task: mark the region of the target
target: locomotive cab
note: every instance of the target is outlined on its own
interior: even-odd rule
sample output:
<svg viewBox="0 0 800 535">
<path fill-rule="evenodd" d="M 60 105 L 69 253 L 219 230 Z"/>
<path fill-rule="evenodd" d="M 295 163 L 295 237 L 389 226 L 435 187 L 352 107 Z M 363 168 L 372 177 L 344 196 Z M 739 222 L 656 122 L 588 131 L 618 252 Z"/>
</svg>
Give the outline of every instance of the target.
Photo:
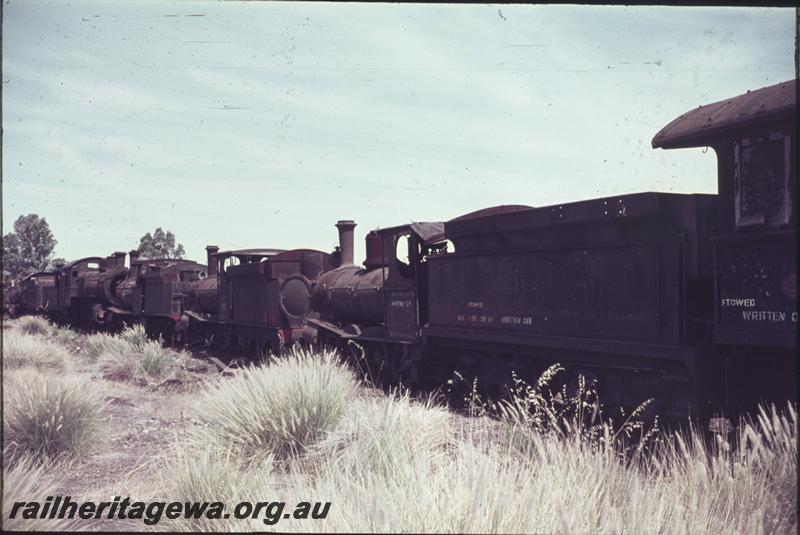
<svg viewBox="0 0 800 535">
<path fill-rule="evenodd" d="M 17 311 L 24 313 L 34 313 L 46 311 L 51 307 L 55 305 L 56 297 L 55 274 L 51 272 L 38 272 L 27 276 L 19 283 L 17 296 L 16 299 Z"/>
<path fill-rule="evenodd" d="M 446 250 L 444 224 L 440 222 L 427 222 L 405 225 L 374 231 L 374 234 L 381 238 L 383 245 L 381 249 L 383 263 L 388 266 L 382 284 L 386 339 L 409 342 L 419 342 L 421 324 L 427 323 L 427 295 L 428 279 L 427 260 L 429 256 L 439 254 Z"/>
<path fill-rule="evenodd" d="M 796 157 L 792 149 L 796 134 L 796 80 L 749 92 L 737 97 L 698 108 L 681 116 L 661 130 L 653 139 L 653 147 L 676 148 L 711 146 L 716 151 L 718 163 L 719 219 L 720 234 L 713 239 L 715 292 L 715 314 L 714 339 L 715 343 L 771 348 L 795 348 L 797 335 L 796 250 Z"/>
<path fill-rule="evenodd" d="M 57 275 L 56 282 L 58 290 L 57 310 L 61 311 L 65 311 L 70 308 L 72 298 L 77 297 L 78 291 L 78 286 L 77 282 L 81 274 L 89 272 L 99 272 L 102 263 L 104 259 L 100 257 L 87 257 L 82 259 L 76 260 L 65 265 L 57 271 Z"/>
<path fill-rule="evenodd" d="M 340 221 L 337 225 L 340 232 L 340 246 L 342 265 L 322 275 L 317 282 L 314 291 L 314 309 L 320 312 L 322 321 L 312 323 L 340 337 L 364 340 L 389 340 L 401 342 L 419 342 L 419 325 L 426 320 L 423 313 L 428 309 L 418 301 L 426 297 L 428 256 L 441 252 L 445 247 L 443 223 L 415 223 L 372 231 L 365 237 L 367 256 L 362 267 L 352 264 L 352 230 L 355 225 L 352 221 Z"/>
<path fill-rule="evenodd" d="M 655 136 L 652 143 L 654 148 L 713 147 L 717 155 L 719 205 L 718 218 L 719 234 L 712 239 L 714 280 L 714 342 L 719 345 L 724 370 L 726 401 L 729 406 L 745 406 L 754 398 L 771 401 L 796 399 L 796 355 L 798 324 L 796 280 L 797 276 L 796 155 L 793 149 L 797 133 L 796 116 L 796 79 L 695 109 L 675 119 Z"/>
</svg>

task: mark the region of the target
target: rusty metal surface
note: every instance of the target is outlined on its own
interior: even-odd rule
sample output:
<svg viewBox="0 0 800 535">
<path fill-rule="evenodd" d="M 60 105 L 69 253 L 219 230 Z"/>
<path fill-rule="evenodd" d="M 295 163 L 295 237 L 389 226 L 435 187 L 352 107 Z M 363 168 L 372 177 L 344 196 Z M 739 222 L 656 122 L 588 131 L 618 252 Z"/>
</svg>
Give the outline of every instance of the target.
<svg viewBox="0 0 800 535">
<path fill-rule="evenodd" d="M 269 273 L 272 278 L 279 278 L 282 273 L 287 276 L 296 273 L 300 273 L 310 280 L 315 280 L 322 272 L 330 270 L 333 267 L 331 263 L 331 255 L 322 251 L 311 249 L 293 249 L 295 250 L 284 251 L 273 256 L 266 262 L 270 269 Z M 294 265 L 292 269 L 285 269 L 281 270 L 275 267 L 283 264 L 289 264 Z"/>
<path fill-rule="evenodd" d="M 78 280 L 81 275 L 88 272 L 97 272 L 104 263 L 104 258 L 100 257 L 85 257 L 65 264 L 62 268 L 57 271 L 58 300 L 55 310 L 65 310 L 72 305 L 72 299 L 78 295 L 79 287 Z"/>
<path fill-rule="evenodd" d="M 309 280 L 301 274 L 295 274 L 290 276 L 281 282 L 279 290 L 281 310 L 290 319 L 290 323 L 299 325 L 311 310 L 311 284 Z"/>
<path fill-rule="evenodd" d="M 522 253 L 440 257 L 430 262 L 430 325 L 479 330 L 596 338 L 611 338 L 652 342 L 661 342 L 661 311 L 658 303 L 663 284 L 668 284 L 664 291 L 678 291 L 678 280 L 662 281 L 657 277 L 659 265 L 659 248 L 655 245 L 622 245 L 592 248 L 577 244 L 572 248 L 555 251 L 533 251 Z"/>
<path fill-rule="evenodd" d="M 386 336 L 391 339 L 403 341 L 416 341 L 418 334 L 418 319 L 417 296 L 416 291 L 403 289 L 399 290 L 385 289 L 386 329 Z"/>
<path fill-rule="evenodd" d="M 262 248 L 252 248 L 250 249 L 228 250 L 215 253 L 220 257 L 262 257 L 260 258 L 273 256 L 286 251 L 284 249 Z"/>
<path fill-rule="evenodd" d="M 411 223 L 411 229 L 419 236 L 423 243 L 428 244 L 436 243 L 443 240 L 445 237 L 445 228 L 443 222 L 420 222 L 420 223 Z"/>
<path fill-rule="evenodd" d="M 219 270 L 219 259 L 217 255 L 219 251 L 219 247 L 215 245 L 206 245 L 208 276 L 211 277 L 216 277 Z"/>
<path fill-rule="evenodd" d="M 339 266 L 349 266 L 354 264 L 354 230 L 356 226 L 355 222 L 351 220 L 339 220 L 336 225 L 339 235 L 339 248 L 335 263 Z"/>
<path fill-rule="evenodd" d="M 383 282 L 387 274 L 387 268 L 368 270 L 355 266 L 343 266 L 322 274 L 314 287 L 313 300 L 313 308 L 325 317 L 330 318 L 342 323 L 360 323 L 366 325 L 376 325 L 382 323 L 384 317 Z"/>
<path fill-rule="evenodd" d="M 445 230 L 443 222 L 417 222 L 408 224 L 378 229 L 371 231 L 377 234 L 384 235 L 395 235 L 402 234 L 407 231 L 411 231 L 418 236 L 421 242 L 430 245 L 442 241 L 445 237 Z"/>
<path fill-rule="evenodd" d="M 710 145 L 710 140 L 727 132 L 749 126 L 793 118 L 796 112 L 796 104 L 797 80 L 790 80 L 781 83 L 748 92 L 742 95 L 699 107 L 680 116 L 659 131 L 652 140 L 652 148 L 674 148 Z"/>
<path fill-rule="evenodd" d="M 778 347 L 792 347 L 796 345 L 797 327 L 797 265 L 796 232 L 784 231 L 742 234 L 716 238 L 714 244 L 717 297 L 716 302 L 716 323 L 714 336 L 716 342 Z"/>
<path fill-rule="evenodd" d="M 581 338 L 588 337 L 656 343 L 678 344 L 686 342 L 686 323 L 689 313 L 681 296 L 688 281 L 707 280 L 703 287 L 710 289 L 710 273 L 696 264 L 710 261 L 709 226 L 701 223 L 714 204 L 714 196 L 645 193 L 559 205 L 557 210 L 547 207 L 487 215 L 447 223 L 449 237 L 455 242 L 457 252 L 428 258 L 429 316 L 431 326 L 456 327 L 480 331 L 508 332 Z"/>
<path fill-rule="evenodd" d="M 55 303 L 55 274 L 51 272 L 38 272 L 29 275 L 20 281 L 14 299 L 20 311 L 33 312 L 49 309 L 50 305 Z"/>
<path fill-rule="evenodd" d="M 133 314 L 140 314 L 142 311 L 140 306 L 137 304 L 141 302 L 141 298 L 135 302 L 135 293 L 139 288 L 137 281 L 137 277 L 133 276 L 128 276 L 117 285 L 115 292 L 115 296 L 120 308 Z"/>
<path fill-rule="evenodd" d="M 526 205 L 501 205 L 482 209 L 468 213 L 450 220 L 450 222 L 454 222 L 459 221 L 476 218 L 502 214 L 529 209 L 534 207 Z"/>
<path fill-rule="evenodd" d="M 388 241 L 385 237 L 375 231 L 371 231 L 365 238 L 366 252 L 366 258 L 364 264 L 367 269 L 371 269 L 386 266 L 392 253 L 390 245 Z"/>
<path fill-rule="evenodd" d="M 601 245 L 609 242 L 608 231 L 616 227 L 607 223 L 616 221 L 618 225 L 641 225 L 638 221 L 662 217 L 672 221 L 674 225 L 685 228 L 696 247 L 696 232 L 706 232 L 707 223 L 703 222 L 701 230 L 694 227 L 704 213 L 708 219 L 716 208 L 716 196 L 697 194 L 673 194 L 646 192 L 507 212 L 503 213 L 490 213 L 465 219 L 457 218 L 445 223 L 447 236 L 455 244 L 456 252 L 481 251 L 493 249 L 508 249 L 532 247 L 556 247 L 582 236 L 586 241 Z M 680 220 L 691 218 L 695 223 L 689 224 Z"/>
<path fill-rule="evenodd" d="M 208 277 L 192 283 L 189 286 L 184 292 L 184 309 L 204 314 L 213 315 L 218 314 L 218 309 L 219 305 L 218 298 L 218 277 Z"/>
<path fill-rule="evenodd" d="M 311 284 L 322 272 L 332 269 L 330 255 L 321 251 L 309 249 L 282 250 L 277 249 L 245 249 L 214 253 L 214 257 L 222 260 L 230 256 L 237 257 L 241 263 L 228 266 L 216 276 L 194 284 L 186 291 L 185 309 L 210 315 L 223 322 L 231 322 L 238 325 L 276 329 L 298 327 L 310 311 Z"/>
<path fill-rule="evenodd" d="M 182 313 L 184 293 L 189 291 L 193 285 L 204 278 L 207 270 L 206 266 L 189 260 L 173 259 L 157 259 L 147 261 L 147 270 L 139 277 L 144 289 L 144 314 L 159 316 L 175 316 Z"/>
</svg>

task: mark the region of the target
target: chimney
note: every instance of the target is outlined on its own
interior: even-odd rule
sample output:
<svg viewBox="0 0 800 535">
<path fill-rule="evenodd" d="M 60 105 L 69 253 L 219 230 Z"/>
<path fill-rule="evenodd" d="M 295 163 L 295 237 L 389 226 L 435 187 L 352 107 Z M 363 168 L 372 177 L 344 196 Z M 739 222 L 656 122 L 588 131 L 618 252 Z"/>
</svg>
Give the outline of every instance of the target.
<svg viewBox="0 0 800 535">
<path fill-rule="evenodd" d="M 138 277 L 140 272 L 140 263 L 138 259 L 140 254 L 137 250 L 130 250 L 129 253 L 129 266 L 130 272 L 133 277 Z"/>
<path fill-rule="evenodd" d="M 208 277 L 212 277 L 217 275 L 218 271 L 218 266 L 219 262 L 215 255 L 219 252 L 219 247 L 215 245 L 206 245 L 207 257 L 207 271 Z"/>
<path fill-rule="evenodd" d="M 120 267 L 124 267 L 126 254 L 123 252 L 118 251 L 113 253 L 113 265 L 116 266 Z"/>
<path fill-rule="evenodd" d="M 341 260 L 341 266 L 354 265 L 354 228 L 356 227 L 356 223 L 352 220 L 339 220 L 336 225 L 339 233 L 339 237 Z"/>
</svg>

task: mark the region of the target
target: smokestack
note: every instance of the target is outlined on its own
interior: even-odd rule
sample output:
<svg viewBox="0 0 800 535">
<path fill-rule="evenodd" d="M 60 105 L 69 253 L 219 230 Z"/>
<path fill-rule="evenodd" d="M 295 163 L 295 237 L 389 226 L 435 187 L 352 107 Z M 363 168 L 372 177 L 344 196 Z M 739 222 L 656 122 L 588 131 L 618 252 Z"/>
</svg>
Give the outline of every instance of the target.
<svg viewBox="0 0 800 535">
<path fill-rule="evenodd" d="M 354 265 L 354 228 L 356 227 L 356 223 L 352 220 L 339 220 L 336 225 L 339 233 L 339 237 L 341 260 L 341 266 Z"/>
<path fill-rule="evenodd" d="M 206 247 L 207 255 L 207 273 L 209 277 L 216 276 L 218 272 L 218 264 L 219 262 L 215 255 L 219 252 L 219 247 L 215 245 L 209 245 Z"/>
<path fill-rule="evenodd" d="M 138 260 L 140 253 L 136 250 L 130 250 L 129 253 L 129 267 L 131 274 L 135 277 L 139 277 L 140 267 Z"/>
<path fill-rule="evenodd" d="M 124 267 L 125 261 L 126 253 L 119 251 L 113 253 L 113 262 L 114 266 L 123 267 Z"/>
</svg>

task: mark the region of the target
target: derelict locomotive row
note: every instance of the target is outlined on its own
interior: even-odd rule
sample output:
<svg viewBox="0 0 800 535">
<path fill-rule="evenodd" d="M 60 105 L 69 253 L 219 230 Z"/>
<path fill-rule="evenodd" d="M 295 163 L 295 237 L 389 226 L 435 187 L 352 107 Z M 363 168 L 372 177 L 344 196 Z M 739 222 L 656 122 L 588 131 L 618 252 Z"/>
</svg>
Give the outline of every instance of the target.
<svg viewBox="0 0 800 535">
<path fill-rule="evenodd" d="M 353 340 L 364 350 L 371 367 L 397 381 L 439 384 L 455 369 L 499 385 L 508 382 L 510 372 L 536 373 L 557 360 L 572 372 L 597 378 L 605 404 L 630 406 L 654 396 L 661 414 L 682 415 L 750 403 L 756 398 L 795 399 L 797 317 L 796 272 L 796 80 L 792 80 L 692 110 L 667 125 L 653 138 L 653 148 L 713 147 L 718 157 L 718 195 L 639 193 L 537 208 L 521 205 L 491 207 L 442 223 L 414 223 L 371 231 L 366 237 L 366 260 L 357 266 L 353 259 L 354 221 L 338 222 L 340 245 L 333 254 L 308 249 L 220 251 L 209 245 L 206 266 L 183 260 L 140 260 L 132 251 L 129 269 L 124 266 L 124 253 L 80 260 L 24 279 L 12 295 L 11 306 L 21 312 L 43 312 L 80 325 L 114 329 L 131 322 L 143 322 L 150 333 L 170 339 L 243 347 L 257 353 L 299 343 L 334 345 L 350 352 Z"/>
</svg>

